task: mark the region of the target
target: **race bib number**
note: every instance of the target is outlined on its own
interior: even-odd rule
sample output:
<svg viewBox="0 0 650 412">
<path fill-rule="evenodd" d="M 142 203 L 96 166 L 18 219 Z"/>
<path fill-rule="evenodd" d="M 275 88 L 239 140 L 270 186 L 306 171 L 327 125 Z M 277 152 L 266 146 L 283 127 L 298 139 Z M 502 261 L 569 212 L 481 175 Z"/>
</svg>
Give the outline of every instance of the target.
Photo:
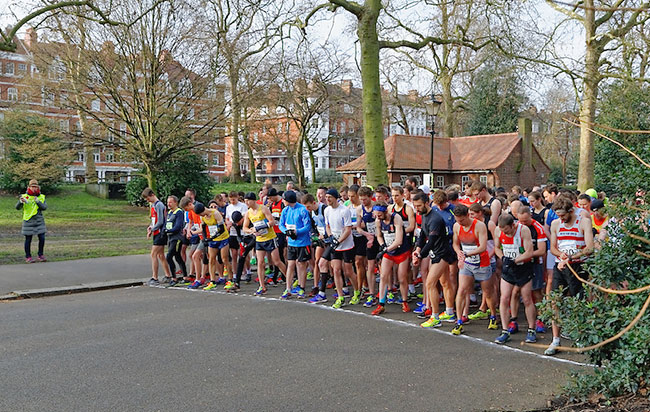
<svg viewBox="0 0 650 412">
<path fill-rule="evenodd" d="M 256 232 L 258 232 L 258 235 L 261 236 L 265 235 L 268 233 L 268 229 L 266 223 L 263 221 L 259 221 L 254 223 L 254 227 Z"/>
<path fill-rule="evenodd" d="M 288 230 L 294 230 L 295 232 L 296 228 L 296 225 L 294 224 L 286 224 L 287 231 Z"/>
<path fill-rule="evenodd" d="M 467 254 L 472 252 L 479 248 L 475 245 L 462 245 L 461 247 L 465 255 L 465 263 L 467 263 L 473 265 L 480 265 L 480 254 L 475 255 L 467 256 Z"/>
<path fill-rule="evenodd" d="M 275 219 L 279 219 L 280 217 L 280 213 L 278 212 L 273 212 L 272 215 Z"/>
<path fill-rule="evenodd" d="M 208 229 L 210 238 L 214 238 L 218 230 L 218 226 L 216 225 L 211 225 L 207 227 L 209 228 Z"/>
<path fill-rule="evenodd" d="M 167 221 L 166 224 L 166 228 L 167 230 L 171 230 L 173 227 L 173 222 L 169 221 Z"/>
<path fill-rule="evenodd" d="M 387 247 L 389 247 L 395 242 L 396 234 L 394 233 L 383 233 L 384 240 Z"/>
<path fill-rule="evenodd" d="M 367 232 L 373 235 L 377 234 L 376 233 L 376 227 L 374 223 L 375 222 L 370 222 L 370 223 L 366 225 Z"/>
<path fill-rule="evenodd" d="M 505 257 L 515 260 L 519 254 L 518 247 L 515 245 L 502 245 L 503 247 L 503 253 Z"/>
<path fill-rule="evenodd" d="M 578 252 L 578 248 L 576 242 L 571 240 L 561 240 L 559 241 L 558 242 L 558 249 L 562 252 L 569 256 L 572 255 L 576 254 Z"/>
<path fill-rule="evenodd" d="M 198 231 L 199 229 L 199 224 L 194 223 L 193 225 L 192 223 L 191 230 L 194 231 Z"/>
<path fill-rule="evenodd" d="M 151 224 L 153 227 L 156 223 L 156 219 L 155 217 L 151 217 Z"/>
<path fill-rule="evenodd" d="M 318 233 L 323 236 L 325 236 L 325 228 L 321 226 L 317 226 Z"/>
<path fill-rule="evenodd" d="M 418 237 L 418 239 L 421 233 L 421 228 L 416 228 L 414 232 L 416 238 L 417 237 Z"/>
</svg>

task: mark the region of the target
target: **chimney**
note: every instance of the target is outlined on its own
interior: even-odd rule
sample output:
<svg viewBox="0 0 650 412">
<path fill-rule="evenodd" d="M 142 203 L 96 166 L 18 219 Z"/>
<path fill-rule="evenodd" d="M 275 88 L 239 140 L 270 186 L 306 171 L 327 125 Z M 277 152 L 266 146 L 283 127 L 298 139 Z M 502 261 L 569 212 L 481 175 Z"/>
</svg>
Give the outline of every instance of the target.
<svg viewBox="0 0 650 412">
<path fill-rule="evenodd" d="M 30 49 L 35 46 L 38 41 L 38 38 L 37 31 L 30 27 L 29 28 L 28 27 L 24 36 L 24 43 L 26 47 L 26 48 Z"/>
<path fill-rule="evenodd" d="M 531 119 L 521 117 L 518 120 L 518 132 L 519 136 L 522 140 L 521 151 L 521 155 L 522 165 L 527 165 L 532 166 L 532 152 L 533 148 L 532 144 L 532 123 Z"/>
<path fill-rule="evenodd" d="M 341 89 L 348 95 L 350 95 L 352 90 L 353 85 L 352 80 L 343 80 L 341 83 Z"/>
<path fill-rule="evenodd" d="M 419 94 L 417 90 L 409 90 L 408 93 L 408 100 L 412 102 L 414 102 L 418 100 Z"/>
</svg>

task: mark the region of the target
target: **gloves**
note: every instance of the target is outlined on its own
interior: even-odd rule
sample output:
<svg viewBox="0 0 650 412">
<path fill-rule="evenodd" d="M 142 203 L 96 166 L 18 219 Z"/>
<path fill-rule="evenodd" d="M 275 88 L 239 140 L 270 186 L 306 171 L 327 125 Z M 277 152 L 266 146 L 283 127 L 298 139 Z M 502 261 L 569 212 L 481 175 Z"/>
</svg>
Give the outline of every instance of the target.
<svg viewBox="0 0 650 412">
<path fill-rule="evenodd" d="M 505 255 L 502 259 L 502 271 L 505 271 L 503 272 L 510 270 L 515 264 L 513 259 L 508 257 L 505 257 Z"/>
<path fill-rule="evenodd" d="M 340 243 L 339 242 L 337 238 L 332 237 L 331 244 L 332 248 L 335 249 L 339 246 Z"/>
<path fill-rule="evenodd" d="M 291 229 L 290 229 L 286 231 L 286 236 L 287 236 L 293 240 L 296 240 L 297 238 L 297 234 L 295 230 Z"/>
<path fill-rule="evenodd" d="M 381 260 L 386 252 L 386 245 L 384 244 L 385 245 L 380 245 L 380 250 L 377 255 L 376 258 L 377 261 Z"/>
</svg>

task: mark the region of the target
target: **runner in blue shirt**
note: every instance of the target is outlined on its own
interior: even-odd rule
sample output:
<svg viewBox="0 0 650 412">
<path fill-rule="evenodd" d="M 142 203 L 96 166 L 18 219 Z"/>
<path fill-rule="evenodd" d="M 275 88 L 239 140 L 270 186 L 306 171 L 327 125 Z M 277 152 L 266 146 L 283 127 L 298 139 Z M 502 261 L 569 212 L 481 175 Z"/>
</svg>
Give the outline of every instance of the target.
<svg viewBox="0 0 650 412">
<path fill-rule="evenodd" d="M 289 190 L 285 192 L 283 196 L 286 207 L 282 210 L 279 223 L 279 228 L 287 237 L 288 244 L 287 261 L 287 288 L 280 298 L 287 299 L 291 296 L 291 286 L 293 283 L 294 272 L 297 266 L 298 278 L 298 287 L 294 291 L 300 300 L 305 297 L 305 292 L 307 265 L 311 258 L 311 238 L 310 234 L 312 227 L 310 214 L 303 204 L 297 203 L 297 197 L 294 191 Z"/>
</svg>

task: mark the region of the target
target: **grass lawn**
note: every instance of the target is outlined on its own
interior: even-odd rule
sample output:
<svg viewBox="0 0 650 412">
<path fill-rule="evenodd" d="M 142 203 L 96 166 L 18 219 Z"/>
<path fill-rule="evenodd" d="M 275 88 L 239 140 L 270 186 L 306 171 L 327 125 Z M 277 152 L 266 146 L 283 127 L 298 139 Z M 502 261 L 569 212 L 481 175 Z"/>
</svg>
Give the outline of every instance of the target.
<svg viewBox="0 0 650 412">
<path fill-rule="evenodd" d="M 49 208 L 44 212 L 47 229 L 45 253 L 49 260 L 61 260 L 148 253 L 150 249 L 150 241 L 146 239 L 146 228 L 149 222 L 149 212 L 147 208 L 130 207 L 124 200 L 106 200 L 94 197 L 85 192 L 83 185 L 65 186 L 59 194 L 45 197 Z M 22 218 L 22 212 L 15 209 L 17 196 L 0 196 L 0 264 L 17 263 L 24 262 L 24 237 L 20 234 Z M 37 247 L 37 238 L 32 241 L 32 255 L 36 257 Z"/>
</svg>

